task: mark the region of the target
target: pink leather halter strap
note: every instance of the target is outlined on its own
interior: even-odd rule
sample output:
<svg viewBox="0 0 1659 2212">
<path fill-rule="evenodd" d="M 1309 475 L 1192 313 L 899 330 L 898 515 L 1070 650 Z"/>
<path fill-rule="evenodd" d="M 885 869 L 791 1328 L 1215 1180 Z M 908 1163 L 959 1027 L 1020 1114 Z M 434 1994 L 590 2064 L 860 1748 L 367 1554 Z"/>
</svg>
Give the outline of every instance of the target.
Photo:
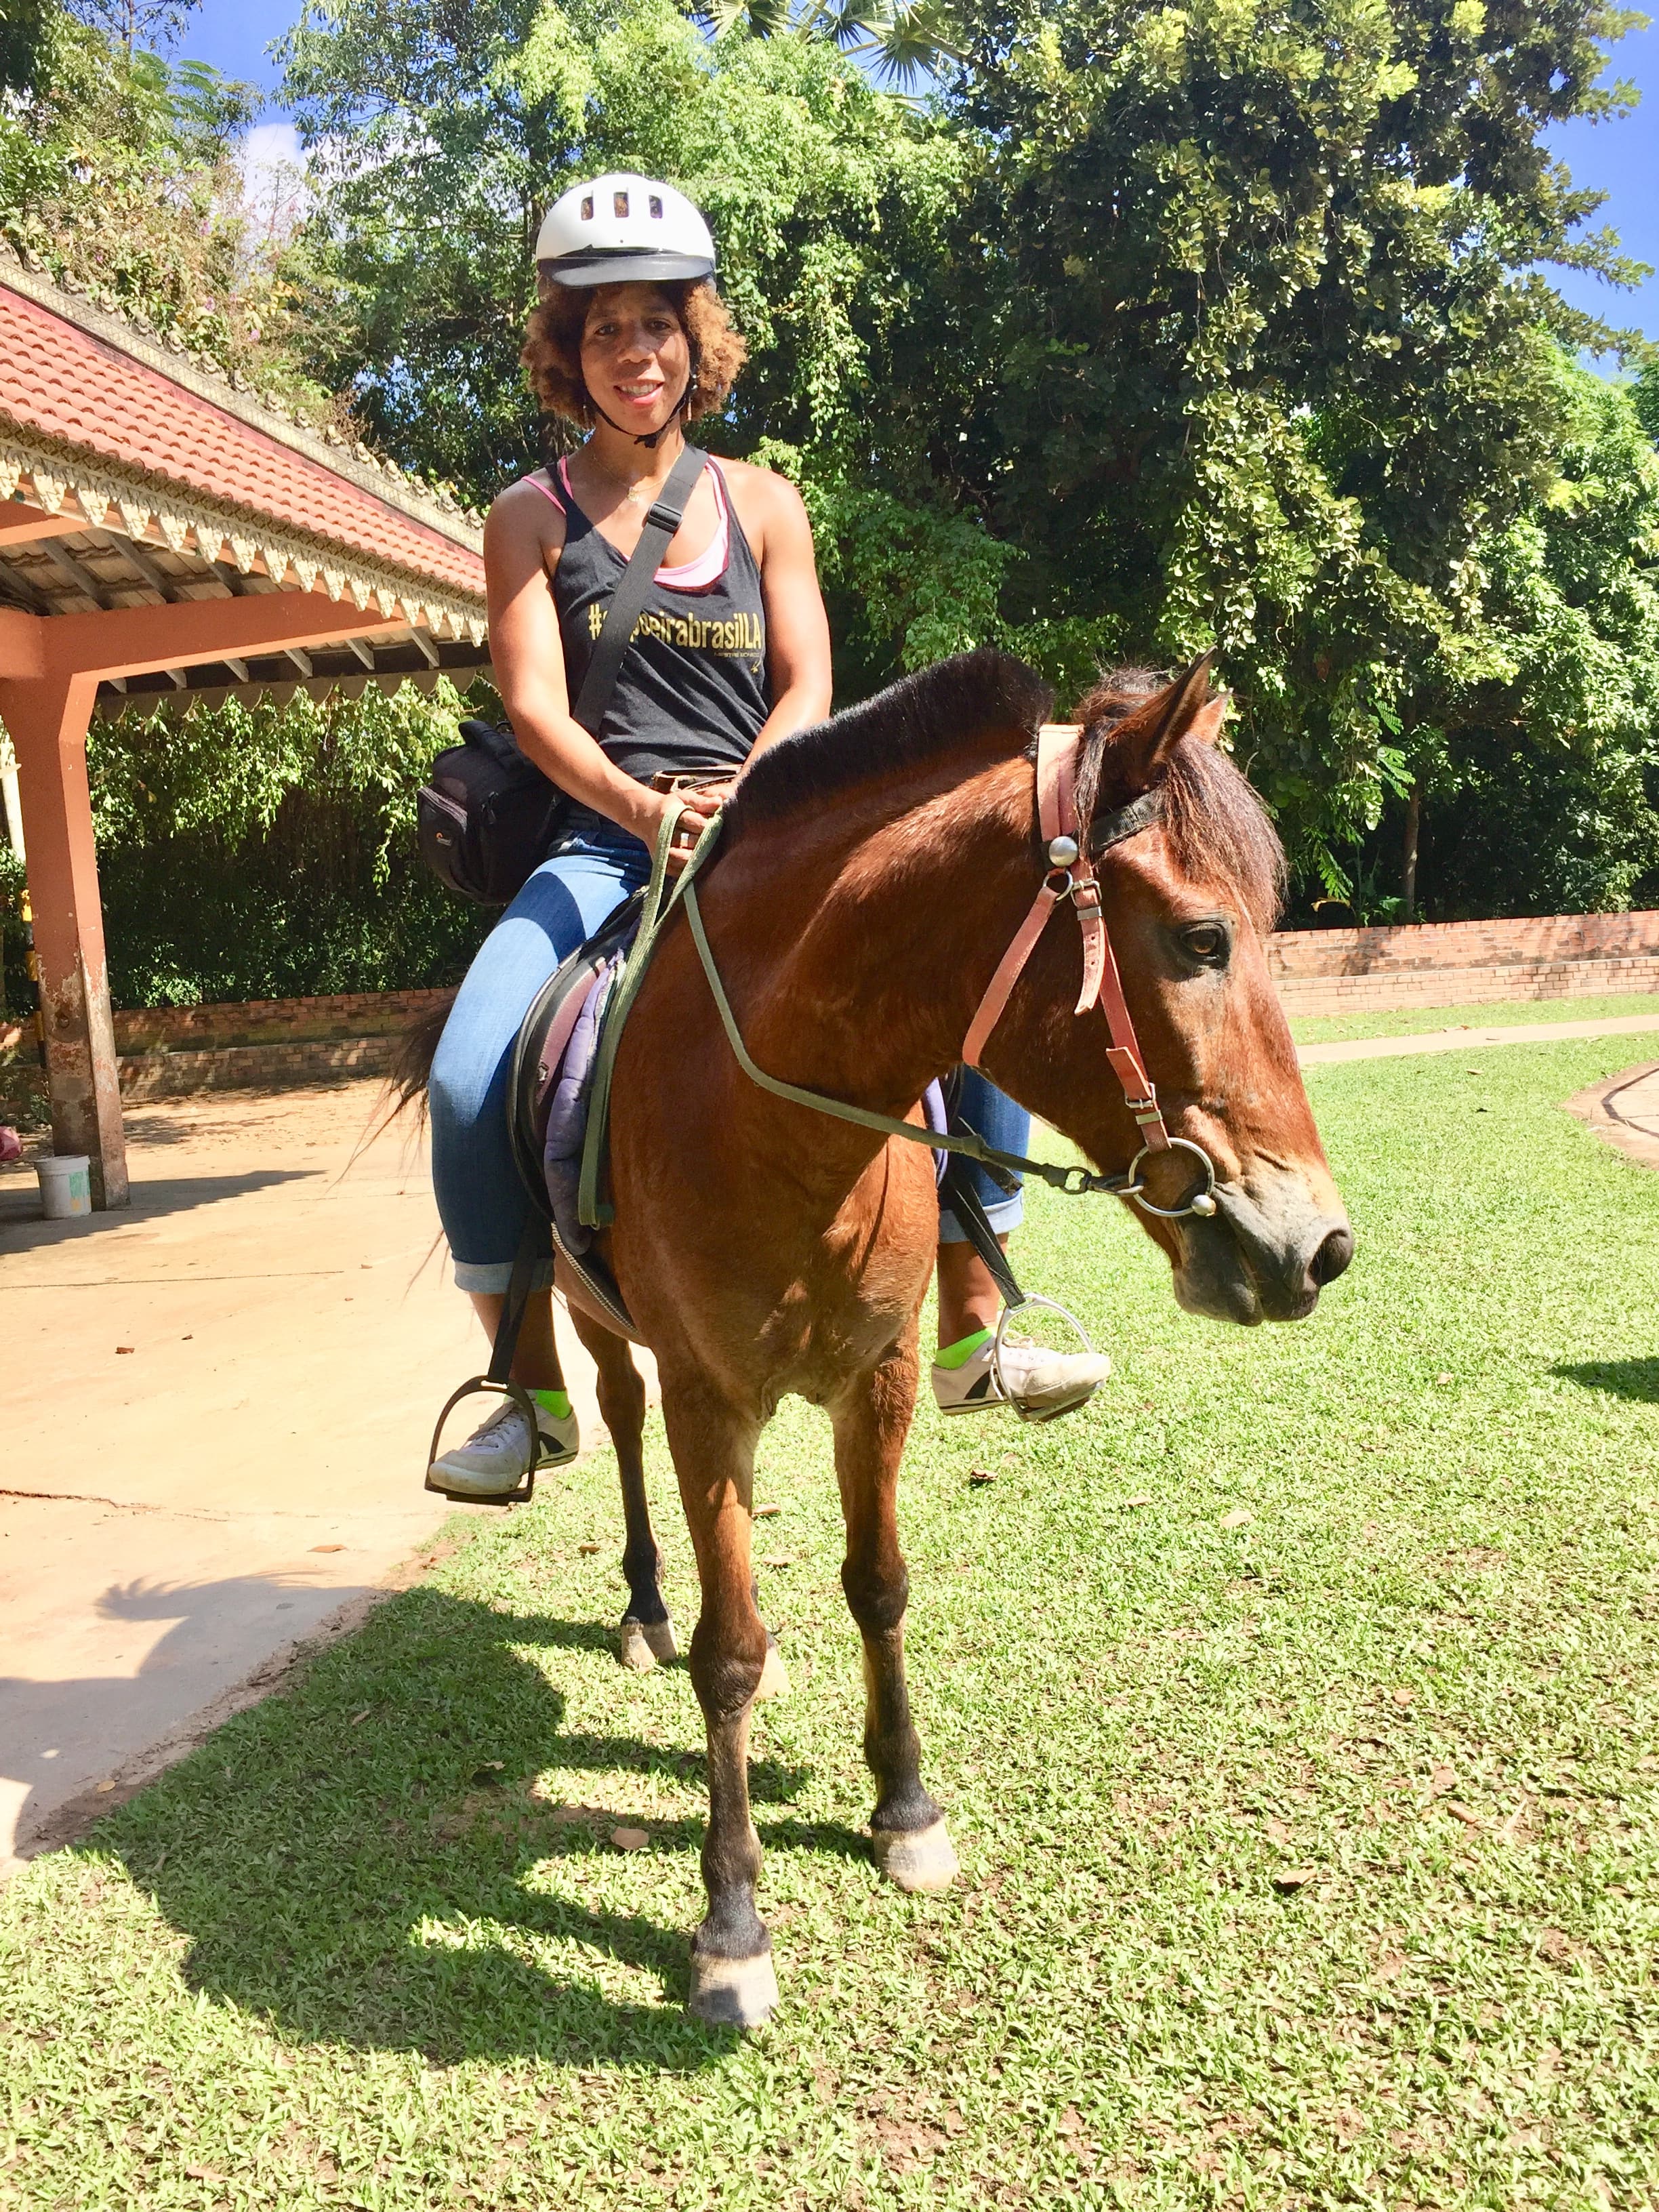
<svg viewBox="0 0 1659 2212">
<path fill-rule="evenodd" d="M 1101 892 L 1093 860 L 1081 846 L 1075 799 L 1076 773 L 1084 732 L 1079 725 L 1044 724 L 1038 732 L 1036 772 L 1038 823 L 1049 872 L 998 968 L 973 1018 L 962 1050 L 964 1061 L 976 1066 L 1056 905 L 1069 899 L 1077 916 L 1082 940 L 1083 983 L 1074 1012 L 1081 1016 L 1098 1003 L 1106 1014 L 1111 1041 L 1107 1054 L 1148 1151 L 1168 1149 L 1170 1141 L 1152 1083 L 1146 1073 L 1101 905 Z M 1157 818 L 1158 806 L 1138 805 L 1119 817 L 1121 835 L 1132 834 Z"/>
</svg>

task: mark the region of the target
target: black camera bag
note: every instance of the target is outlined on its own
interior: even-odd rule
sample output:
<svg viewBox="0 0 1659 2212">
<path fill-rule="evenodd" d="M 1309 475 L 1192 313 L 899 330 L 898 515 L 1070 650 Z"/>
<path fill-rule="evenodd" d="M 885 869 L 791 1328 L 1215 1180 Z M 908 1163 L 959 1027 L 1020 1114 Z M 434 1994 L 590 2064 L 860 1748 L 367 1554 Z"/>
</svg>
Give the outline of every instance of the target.
<svg viewBox="0 0 1659 2212">
<path fill-rule="evenodd" d="M 433 762 L 430 781 L 417 795 L 417 831 L 422 858 L 450 888 L 478 902 L 499 905 L 509 902 L 556 842 L 560 817 L 569 805 L 565 794 L 520 750 L 510 730 L 470 718 L 459 726 L 464 743 L 440 752 Z"/>
</svg>

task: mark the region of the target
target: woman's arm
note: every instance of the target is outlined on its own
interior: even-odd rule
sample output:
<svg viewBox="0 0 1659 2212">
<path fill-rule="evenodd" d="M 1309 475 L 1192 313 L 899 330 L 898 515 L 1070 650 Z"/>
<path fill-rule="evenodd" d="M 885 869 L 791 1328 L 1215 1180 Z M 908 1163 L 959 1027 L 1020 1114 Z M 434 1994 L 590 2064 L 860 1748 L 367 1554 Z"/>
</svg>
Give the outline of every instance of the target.
<svg viewBox="0 0 1659 2212">
<path fill-rule="evenodd" d="M 484 552 L 491 648 L 495 675 L 513 729 L 524 751 L 568 794 L 653 846 L 670 800 L 625 775 L 611 763 L 595 739 L 571 715 L 561 632 L 548 578 L 547 558 L 562 546 L 562 514 L 528 483 L 511 488 L 495 501 L 485 524 Z"/>
<path fill-rule="evenodd" d="M 827 717 L 831 703 L 831 651 L 828 618 L 817 579 L 814 544 L 805 507 L 793 485 L 771 471 L 744 471 L 750 488 L 764 492 L 759 556 L 766 620 L 768 669 L 775 703 L 757 739 L 750 758 L 775 740 Z"/>
</svg>

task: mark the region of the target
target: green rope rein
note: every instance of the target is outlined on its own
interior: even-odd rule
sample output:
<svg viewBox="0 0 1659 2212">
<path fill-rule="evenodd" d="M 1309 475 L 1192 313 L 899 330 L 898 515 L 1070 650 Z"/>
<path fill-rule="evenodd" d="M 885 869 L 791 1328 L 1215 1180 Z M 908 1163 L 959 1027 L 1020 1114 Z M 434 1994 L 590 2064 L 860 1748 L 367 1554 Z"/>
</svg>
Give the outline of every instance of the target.
<svg viewBox="0 0 1659 2212">
<path fill-rule="evenodd" d="M 599 1195 L 608 1152 L 609 1109 L 615 1063 L 621 1036 L 647 967 L 677 904 L 683 904 L 702 964 L 732 1050 L 742 1071 L 757 1086 L 788 1102 L 884 1135 L 1034 1176 L 1070 1196 L 1095 1193 L 1129 1198 L 1140 1188 L 1131 1175 L 1101 1176 L 1080 1166 L 1064 1167 L 1000 1150 L 974 1133 L 940 1133 L 787 1083 L 761 1069 L 746 1048 L 707 939 L 694 880 L 718 840 L 723 823 L 719 814 L 709 823 L 665 900 L 667 864 L 678 813 L 666 817 L 659 836 L 638 934 L 606 1011 L 592 1088 L 579 1190 L 579 1219 L 590 1228 L 611 1224 L 615 1209 Z"/>
</svg>

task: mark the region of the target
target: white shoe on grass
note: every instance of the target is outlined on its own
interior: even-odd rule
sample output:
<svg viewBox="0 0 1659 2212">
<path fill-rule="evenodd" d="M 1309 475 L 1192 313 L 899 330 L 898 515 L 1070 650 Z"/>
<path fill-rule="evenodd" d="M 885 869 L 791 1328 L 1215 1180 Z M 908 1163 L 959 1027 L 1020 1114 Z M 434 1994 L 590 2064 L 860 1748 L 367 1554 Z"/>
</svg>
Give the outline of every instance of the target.
<svg viewBox="0 0 1659 2212">
<path fill-rule="evenodd" d="M 577 1457 L 580 1431 L 575 1413 L 558 1415 L 537 1404 L 537 1432 L 533 1441 L 523 1410 L 515 1401 L 506 1399 L 464 1444 L 440 1455 L 428 1469 L 428 1486 L 461 1499 L 509 1498 L 520 1489 L 528 1473 L 565 1464 Z"/>
<path fill-rule="evenodd" d="M 1006 1338 L 1000 1365 L 1010 1392 L 1018 1399 L 1029 1419 L 1046 1420 L 1058 1418 L 1083 1406 L 1110 1373 L 1109 1358 L 1099 1353 L 1060 1354 L 1021 1340 Z M 993 1364 L 993 1339 L 988 1335 L 983 1343 L 953 1367 L 935 1363 L 931 1370 L 933 1391 L 940 1412 L 950 1416 L 996 1410 L 1006 1404 Z"/>
</svg>

